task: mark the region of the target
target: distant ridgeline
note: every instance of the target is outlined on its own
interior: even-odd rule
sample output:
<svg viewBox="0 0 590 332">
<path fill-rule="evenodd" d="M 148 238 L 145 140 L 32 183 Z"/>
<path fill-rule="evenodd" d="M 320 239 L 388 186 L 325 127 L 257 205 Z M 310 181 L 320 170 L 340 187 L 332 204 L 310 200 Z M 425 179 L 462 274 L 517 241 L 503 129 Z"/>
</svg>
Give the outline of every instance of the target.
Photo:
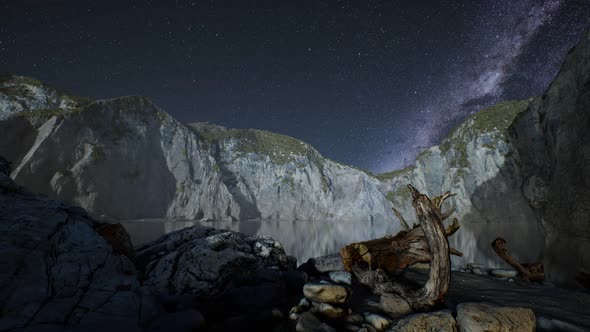
<svg viewBox="0 0 590 332">
<path fill-rule="evenodd" d="M 398 171 L 377 175 L 326 159 L 310 145 L 293 138 L 260 130 L 229 129 L 208 123 L 182 124 L 144 98 L 136 96 L 94 101 L 69 95 L 33 79 L 14 76 L 3 76 L 0 80 L 0 154 L 14 163 L 12 175 L 18 183 L 39 192 L 80 205 L 92 214 L 122 219 L 163 217 L 170 218 L 239 220 L 248 219 L 323 220 L 327 222 L 345 220 L 398 222 L 391 209 L 394 205 L 409 220 L 415 219 L 406 185 L 411 182 L 420 192 L 436 195 L 449 190 L 457 195 L 450 201 L 456 205 L 460 223 L 504 223 L 514 221 L 536 224 L 540 220 L 545 228 L 549 246 L 556 237 L 590 240 L 590 185 L 585 179 L 589 173 L 590 133 L 588 129 L 590 66 L 589 38 L 587 33 L 582 41 L 568 56 L 559 74 L 543 96 L 527 101 L 504 102 L 476 113 L 452 131 L 441 143 L 422 152 L 411 166 Z M 582 265 L 590 266 L 587 256 Z"/>
</svg>

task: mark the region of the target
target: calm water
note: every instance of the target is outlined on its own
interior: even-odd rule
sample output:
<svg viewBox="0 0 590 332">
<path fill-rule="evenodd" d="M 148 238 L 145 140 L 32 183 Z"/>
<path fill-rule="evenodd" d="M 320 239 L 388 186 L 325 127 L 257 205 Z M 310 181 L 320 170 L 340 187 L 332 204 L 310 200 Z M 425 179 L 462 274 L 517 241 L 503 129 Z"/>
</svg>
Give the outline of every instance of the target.
<svg viewBox="0 0 590 332">
<path fill-rule="evenodd" d="M 156 219 L 152 220 L 138 220 L 122 222 L 130 234 L 133 242 L 136 246 L 156 239 L 166 233 L 195 225 L 202 225 L 241 232 L 253 235 L 267 235 L 281 242 L 288 254 L 296 257 L 301 264 L 311 257 L 315 257 L 335 253 L 347 244 L 381 237 L 387 234 L 396 234 L 400 229 L 399 224 L 393 222 L 387 223 L 285 221 L 241 221 L 229 222 L 225 221 L 207 222 L 191 221 L 187 222 L 169 220 Z M 490 244 L 497 237 L 502 237 L 508 241 L 510 251 L 522 262 L 537 262 L 543 260 L 543 234 L 540 228 L 536 225 L 513 223 L 472 223 L 462 225 L 458 232 L 449 239 L 450 245 L 463 252 L 465 256 L 461 258 L 453 256 L 453 265 L 462 266 L 471 262 L 476 262 L 492 267 L 506 266 L 493 252 Z"/>
</svg>

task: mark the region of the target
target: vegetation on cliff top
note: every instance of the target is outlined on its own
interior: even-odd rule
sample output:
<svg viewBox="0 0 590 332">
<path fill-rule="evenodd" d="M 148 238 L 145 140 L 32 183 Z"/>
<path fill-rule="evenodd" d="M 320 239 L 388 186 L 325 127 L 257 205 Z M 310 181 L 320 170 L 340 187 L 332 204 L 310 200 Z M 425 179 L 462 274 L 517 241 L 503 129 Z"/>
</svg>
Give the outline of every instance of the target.
<svg viewBox="0 0 590 332">
<path fill-rule="evenodd" d="M 17 98 L 25 98 L 30 97 L 31 92 L 29 87 L 35 87 L 44 89 L 51 92 L 55 97 L 63 100 L 67 100 L 71 102 L 73 107 L 80 107 L 92 103 L 94 100 L 88 97 L 76 96 L 70 94 L 63 90 L 56 88 L 34 78 L 5 74 L 0 74 L 0 93 Z"/>
<path fill-rule="evenodd" d="M 262 130 L 252 129 L 226 129 L 222 127 L 210 124 L 197 123 L 189 125 L 195 129 L 197 133 L 201 138 L 210 143 L 219 142 L 227 140 L 236 140 L 239 151 L 245 154 L 254 153 L 267 156 L 274 162 L 279 164 L 283 164 L 294 160 L 294 156 L 301 156 L 316 157 L 317 153 L 307 144 L 297 139 L 291 137 Z"/>
</svg>

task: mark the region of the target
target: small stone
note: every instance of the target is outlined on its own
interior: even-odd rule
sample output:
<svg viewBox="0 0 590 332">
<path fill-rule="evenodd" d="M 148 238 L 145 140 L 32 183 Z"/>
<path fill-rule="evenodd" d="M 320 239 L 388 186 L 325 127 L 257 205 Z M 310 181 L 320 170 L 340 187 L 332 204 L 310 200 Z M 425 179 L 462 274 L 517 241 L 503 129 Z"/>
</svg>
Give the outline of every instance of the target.
<svg viewBox="0 0 590 332">
<path fill-rule="evenodd" d="M 372 313 L 367 313 L 369 314 L 365 314 L 365 320 L 370 324 L 378 331 L 383 331 L 389 327 L 391 323 L 390 320 L 380 315 Z"/>
<path fill-rule="evenodd" d="M 296 331 L 299 332 L 308 332 L 315 331 L 322 323 L 315 315 L 309 312 L 303 312 L 305 313 L 301 314 L 298 320 L 296 327 Z"/>
<path fill-rule="evenodd" d="M 512 269 L 498 268 L 500 269 L 493 269 L 491 270 L 491 274 L 496 277 L 507 278 L 515 277 L 519 274 L 518 273 L 516 270 Z"/>
<path fill-rule="evenodd" d="M 283 314 L 279 309 L 275 308 L 273 309 L 272 309 L 271 313 L 273 317 L 278 318 L 283 318 Z"/>
<path fill-rule="evenodd" d="M 330 318 L 334 319 L 343 317 L 345 313 L 345 311 L 341 308 L 335 307 L 327 303 L 320 303 L 318 307 L 318 312 L 323 315 Z"/>
<path fill-rule="evenodd" d="M 338 285 L 331 285 L 315 283 L 309 283 L 304 286 L 303 291 L 305 297 L 310 300 L 327 303 L 340 304 L 347 302 L 351 294 L 351 290 L 345 287 Z"/>
<path fill-rule="evenodd" d="M 372 325 L 368 324 L 363 324 L 362 327 L 363 325 L 362 329 L 363 328 L 368 332 L 377 332 L 377 331 Z"/>
<path fill-rule="evenodd" d="M 381 295 L 379 305 L 380 310 L 392 317 L 397 318 L 410 314 L 412 310 L 408 303 L 403 299 L 397 295 L 393 294 L 386 293 Z"/>
<path fill-rule="evenodd" d="M 482 276 L 488 276 L 489 274 L 490 269 L 488 268 L 473 268 L 472 270 L 473 274 L 479 275 Z"/>
<path fill-rule="evenodd" d="M 359 326 L 350 324 L 346 324 L 345 327 L 346 330 L 351 331 L 355 331 L 355 332 L 359 330 Z"/>
<path fill-rule="evenodd" d="M 468 263 L 467 266 L 468 269 L 472 269 L 477 268 L 481 269 L 486 268 L 486 266 L 482 264 L 476 263 Z"/>
<path fill-rule="evenodd" d="M 345 321 L 349 323 L 356 324 L 360 324 L 364 322 L 364 319 L 360 314 L 356 313 L 352 313 L 346 317 Z"/>
<path fill-rule="evenodd" d="M 371 299 L 366 299 L 366 298 L 362 300 L 361 303 L 363 307 L 367 308 L 367 310 L 372 310 L 368 308 L 370 308 L 377 309 L 375 310 L 380 310 L 380 305 L 378 302 L 374 301 Z"/>
<path fill-rule="evenodd" d="M 299 303 L 298 306 L 300 309 L 305 309 L 309 308 L 311 304 L 310 303 L 306 298 L 302 298 Z"/>
<path fill-rule="evenodd" d="M 303 311 L 299 306 L 295 306 L 290 309 L 289 314 L 297 313 L 301 313 Z"/>
<path fill-rule="evenodd" d="M 350 273 L 345 271 L 334 271 L 329 273 L 329 275 L 330 279 L 336 283 L 340 284 L 344 284 L 351 285 L 352 281 L 352 278 Z"/>
<path fill-rule="evenodd" d="M 500 307 L 482 303 L 462 303 L 457 306 L 457 321 L 460 327 L 460 332 L 491 331 L 489 332 L 511 331 L 534 332 L 536 327 L 536 321 L 535 316 L 532 310 L 527 308 L 509 307 Z"/>
<path fill-rule="evenodd" d="M 292 312 L 294 313 L 290 313 L 289 318 L 292 320 L 296 321 L 300 318 L 300 314 L 298 313 Z"/>
</svg>

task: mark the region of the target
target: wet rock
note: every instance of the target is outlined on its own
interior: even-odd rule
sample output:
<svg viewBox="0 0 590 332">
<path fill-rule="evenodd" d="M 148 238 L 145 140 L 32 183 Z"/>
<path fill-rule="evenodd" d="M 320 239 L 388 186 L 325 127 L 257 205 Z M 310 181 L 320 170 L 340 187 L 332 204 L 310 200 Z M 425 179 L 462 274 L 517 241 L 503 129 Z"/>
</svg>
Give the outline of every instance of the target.
<svg viewBox="0 0 590 332">
<path fill-rule="evenodd" d="M 317 312 L 322 315 L 328 317 L 332 319 L 336 319 L 341 318 L 346 314 L 346 311 L 343 309 L 332 305 L 327 303 L 319 303 L 317 306 Z"/>
<path fill-rule="evenodd" d="M 167 234 L 157 240 L 137 248 L 136 261 L 138 266 L 143 272 L 144 280 L 143 284 L 148 287 L 155 293 L 163 295 L 185 293 L 191 293 L 196 297 L 209 298 L 219 295 L 236 284 L 254 285 L 261 282 L 266 281 L 273 283 L 283 279 L 281 271 L 294 270 L 294 263 L 292 258 L 286 255 L 282 247 L 270 238 L 251 236 L 240 233 L 201 226 L 195 226 Z"/>
<path fill-rule="evenodd" d="M 336 332 L 336 330 L 330 326 L 326 324 L 321 322 L 315 315 L 309 312 L 304 312 L 300 317 L 297 323 L 296 328 L 296 332 Z"/>
<path fill-rule="evenodd" d="M 302 298 L 299 303 L 298 306 L 299 308 L 306 309 L 310 307 L 311 303 L 306 298 Z"/>
<path fill-rule="evenodd" d="M 517 271 L 513 269 L 492 269 L 490 272 L 490 274 L 496 277 L 503 278 L 508 278 L 515 277 L 518 275 L 518 271 Z"/>
<path fill-rule="evenodd" d="M 489 275 L 491 269 L 489 268 L 484 267 L 484 268 L 475 267 L 473 268 L 472 269 L 472 273 L 477 274 L 475 275 L 485 276 Z"/>
<path fill-rule="evenodd" d="M 0 187 L 0 291 L 0 330 L 11 330 L 23 327 L 49 330 L 55 327 L 76 325 L 83 329 L 100 324 L 110 323 L 124 326 L 130 330 L 137 329 L 139 323 L 152 319 L 160 310 L 152 303 L 156 299 L 141 289 L 133 262 L 130 258 L 118 252 L 95 228 L 98 223 L 80 210 L 20 188 L 11 178 L 0 172 L 4 186 Z M 140 303 L 155 310 L 141 310 Z M 131 243 L 121 243 L 130 248 Z"/>
<path fill-rule="evenodd" d="M 476 268 L 481 269 L 488 268 L 484 265 L 479 263 L 468 263 L 467 266 L 468 269 L 472 269 Z"/>
<path fill-rule="evenodd" d="M 391 323 L 392 322 L 388 319 L 380 315 L 372 313 L 368 313 L 364 315 L 365 321 L 375 328 L 378 331 L 383 331 L 389 327 Z"/>
<path fill-rule="evenodd" d="M 298 267 L 298 269 L 306 272 L 309 274 L 317 274 L 326 273 L 334 271 L 341 271 L 345 270 L 341 258 L 339 254 L 334 254 L 330 255 L 320 257 L 311 258 L 305 263 Z"/>
<path fill-rule="evenodd" d="M 197 330 L 205 324 L 205 320 L 201 313 L 194 309 L 184 311 L 166 314 L 159 317 L 151 324 L 147 330 L 149 332 L 164 332 L 168 331 L 189 332 Z"/>
<path fill-rule="evenodd" d="M 327 303 L 338 304 L 346 303 L 349 299 L 351 294 L 351 290 L 343 286 L 337 285 L 326 284 L 316 283 L 309 283 L 304 286 L 303 291 L 305 297 L 309 299 L 314 301 Z"/>
<path fill-rule="evenodd" d="M 352 278 L 351 273 L 344 271 L 334 271 L 329 273 L 329 276 L 332 281 L 339 284 L 344 284 L 351 285 L 352 281 Z"/>
<path fill-rule="evenodd" d="M 388 331 L 395 332 L 404 332 L 427 331 L 450 332 L 457 332 L 457 323 L 449 311 L 436 311 L 438 312 L 423 313 L 415 314 L 402 318 L 395 323 Z"/>
<path fill-rule="evenodd" d="M 371 332 L 378 332 L 376 328 L 369 324 L 363 324 L 362 326 L 362 330 L 364 331 Z"/>
<path fill-rule="evenodd" d="M 346 317 L 345 321 L 352 324 L 360 324 L 364 322 L 364 318 L 360 314 L 356 313 L 351 313 Z"/>
<path fill-rule="evenodd" d="M 407 302 L 403 299 L 397 295 L 393 294 L 385 293 L 380 296 L 379 308 L 385 313 L 394 318 L 402 317 L 412 312 L 412 310 Z"/>
<path fill-rule="evenodd" d="M 493 332 L 508 331 L 535 331 L 535 316 L 532 309 L 511 307 L 501 307 L 490 305 L 483 303 L 462 303 L 457 306 L 457 321 L 460 327 L 460 331 L 464 332 L 487 331 Z"/>
</svg>

